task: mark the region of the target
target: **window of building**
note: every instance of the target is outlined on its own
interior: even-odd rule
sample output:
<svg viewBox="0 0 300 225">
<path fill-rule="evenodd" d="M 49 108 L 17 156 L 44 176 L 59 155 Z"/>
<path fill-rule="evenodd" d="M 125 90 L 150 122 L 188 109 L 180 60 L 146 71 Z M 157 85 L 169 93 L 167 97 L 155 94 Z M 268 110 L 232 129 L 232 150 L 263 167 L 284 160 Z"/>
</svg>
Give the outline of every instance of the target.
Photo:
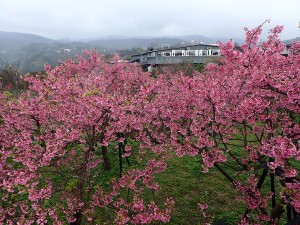
<svg viewBox="0 0 300 225">
<path fill-rule="evenodd" d="M 212 55 L 220 55 L 220 50 L 214 49 L 212 51 Z"/>
<path fill-rule="evenodd" d="M 186 56 L 198 56 L 198 50 L 187 50 L 186 52 Z"/>
<path fill-rule="evenodd" d="M 155 57 L 156 56 L 155 52 L 149 52 L 148 55 L 148 57 Z"/>
<path fill-rule="evenodd" d="M 185 50 L 172 50 L 172 56 L 185 56 Z"/>
<path fill-rule="evenodd" d="M 204 56 L 208 55 L 208 50 L 202 50 L 202 55 Z"/>
<path fill-rule="evenodd" d="M 161 56 L 166 56 L 167 57 L 171 56 L 171 52 L 168 51 L 160 53 L 163 55 Z"/>
</svg>

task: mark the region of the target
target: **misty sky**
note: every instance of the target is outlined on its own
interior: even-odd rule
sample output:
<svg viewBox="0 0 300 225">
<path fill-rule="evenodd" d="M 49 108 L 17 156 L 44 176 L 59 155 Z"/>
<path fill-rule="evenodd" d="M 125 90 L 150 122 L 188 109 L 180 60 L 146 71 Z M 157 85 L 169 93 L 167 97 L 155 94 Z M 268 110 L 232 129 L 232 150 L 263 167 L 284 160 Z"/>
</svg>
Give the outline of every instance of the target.
<svg viewBox="0 0 300 225">
<path fill-rule="evenodd" d="M 281 36 L 282 39 L 290 39 L 300 36 L 300 30 L 299 26 L 300 16 L 300 0 L 187 0 L 0 0 L 0 31 L 31 33 L 54 39 L 67 39 L 76 40 L 92 38 L 99 38 L 112 35 L 125 36 L 142 36 L 146 37 L 169 36 L 179 36 L 195 34 L 203 35 L 209 37 L 244 37 L 244 27 L 253 28 L 264 22 L 266 19 L 270 19 L 271 23 L 264 26 L 265 33 L 272 27 L 276 25 L 284 25 L 285 28 Z"/>
</svg>

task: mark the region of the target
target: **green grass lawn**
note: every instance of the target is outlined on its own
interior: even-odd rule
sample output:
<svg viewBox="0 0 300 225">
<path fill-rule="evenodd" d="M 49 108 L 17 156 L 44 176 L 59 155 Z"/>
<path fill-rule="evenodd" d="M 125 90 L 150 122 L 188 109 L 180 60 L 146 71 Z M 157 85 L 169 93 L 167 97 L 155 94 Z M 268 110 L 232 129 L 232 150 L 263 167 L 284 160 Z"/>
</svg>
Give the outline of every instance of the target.
<svg viewBox="0 0 300 225">
<path fill-rule="evenodd" d="M 202 216 L 198 208 L 197 203 L 205 203 L 209 204 L 209 211 L 214 218 L 214 221 L 221 220 L 230 224 L 236 224 L 239 219 L 239 215 L 244 210 L 240 202 L 236 202 L 236 196 L 237 192 L 233 189 L 230 183 L 221 174 L 214 170 L 212 170 L 208 173 L 203 173 L 199 158 L 186 156 L 181 158 L 175 156 L 168 160 L 168 167 L 166 171 L 158 176 L 157 179 L 161 184 L 161 190 L 158 196 L 172 196 L 176 202 L 172 218 L 169 224 L 201 224 Z"/>
<path fill-rule="evenodd" d="M 203 173 L 200 156 L 193 157 L 185 156 L 180 158 L 174 152 L 170 152 L 166 161 L 168 165 L 166 171 L 155 176 L 155 180 L 159 183 L 161 187 L 159 191 L 153 195 L 152 191 L 145 189 L 144 196 L 145 203 L 155 200 L 158 205 L 163 206 L 165 199 L 171 197 L 174 199 L 175 203 L 172 213 L 171 221 L 166 224 L 179 225 L 194 225 L 203 224 L 202 214 L 198 208 L 198 203 L 206 203 L 210 206 L 208 210 L 214 222 L 220 221 L 232 225 L 237 224 L 240 220 L 240 215 L 244 214 L 246 207 L 241 201 L 237 200 L 239 192 L 234 189 L 232 185 L 217 169 L 213 168 L 207 173 Z M 112 168 L 109 172 L 100 167 L 95 168 L 94 173 L 97 173 L 99 176 L 96 182 L 104 188 L 109 186 L 110 181 L 119 177 L 119 162 L 117 149 L 113 146 L 109 146 L 109 156 Z M 129 158 L 131 166 L 127 165 L 125 158 L 123 160 L 124 171 L 134 168 L 143 168 L 148 159 L 160 157 L 150 152 L 141 156 L 138 150 L 138 146 L 133 146 L 133 153 Z M 113 224 L 115 212 L 112 208 L 106 207 L 94 213 L 95 219 L 92 224 Z M 270 192 L 270 180 L 268 175 L 262 188 L 263 193 Z M 237 176 L 242 179 L 246 177 L 242 174 L 237 174 L 237 172 L 226 168 L 227 172 L 233 176 Z M 127 197 L 127 190 L 121 190 L 121 196 L 126 199 Z M 286 224 L 286 214 L 284 214 L 280 224 Z M 139 164 L 137 158 L 143 157 L 143 163 Z M 281 188 L 277 187 L 277 196 Z M 100 151 L 95 154 L 97 154 L 101 157 Z M 163 224 L 156 222 L 152 224 Z M 129 196 L 132 197 L 132 192 Z M 258 173 L 260 175 L 261 169 Z"/>
<path fill-rule="evenodd" d="M 214 221 L 222 221 L 231 224 L 237 224 L 240 217 L 239 215 L 244 213 L 245 207 L 242 203 L 236 200 L 237 192 L 223 175 L 214 169 L 210 170 L 207 174 L 202 172 L 202 167 L 200 163 L 200 157 L 190 157 L 186 156 L 179 158 L 174 153 L 167 161 L 167 169 L 163 173 L 156 175 L 155 180 L 161 185 L 161 189 L 154 195 L 150 192 L 145 192 L 144 200 L 152 201 L 155 197 L 155 201 L 162 204 L 166 198 L 171 197 L 175 200 L 175 204 L 170 222 L 167 224 L 178 224 L 193 225 L 202 223 L 202 215 L 198 207 L 197 203 L 205 203 L 209 204 L 208 212 L 210 212 L 213 217 Z M 116 151 L 110 151 L 110 158 L 112 166 L 112 171 L 102 171 L 102 175 L 101 179 L 104 183 L 114 177 L 118 177 L 119 173 L 118 156 Z M 108 222 L 109 218 L 113 218 L 109 209 L 105 211 L 99 214 L 99 222 L 103 223 Z M 137 164 L 133 154 L 130 158 L 131 168 L 135 167 Z M 125 170 L 130 169 L 124 158 L 123 162 Z M 147 154 L 146 158 L 153 156 L 153 154 Z"/>
<path fill-rule="evenodd" d="M 171 156 L 167 161 L 168 166 L 165 172 L 155 175 L 155 180 L 161 185 L 161 189 L 153 196 L 152 192 L 145 191 L 145 201 L 149 201 L 154 200 L 162 205 L 166 198 L 171 197 L 175 200 L 175 204 L 170 222 L 167 224 L 180 224 L 189 225 L 202 224 L 203 219 L 197 203 L 207 203 L 209 207 L 208 211 L 212 217 L 214 222 L 221 221 L 228 224 L 237 224 L 240 220 L 240 215 L 244 214 L 246 207 L 241 201 L 237 200 L 239 193 L 235 190 L 231 184 L 218 170 L 213 168 L 207 173 L 202 173 L 202 166 L 200 162 L 200 156 L 193 157 L 185 156 L 181 158 L 171 152 Z M 110 150 L 110 158 L 112 166 L 112 171 L 102 171 L 102 182 L 108 181 L 113 177 L 119 177 L 119 172 L 118 155 L 116 150 Z M 113 212 L 106 209 L 105 213 L 99 213 L 99 221 L 108 221 L 113 218 Z M 266 193 L 270 191 L 270 177 L 268 175 L 262 187 L 262 192 Z M 138 165 L 136 158 L 137 154 L 133 154 L 130 159 L 132 169 Z M 237 173 L 226 168 L 227 172 L 244 180 L 245 175 L 241 174 L 237 175 Z M 284 213 L 279 224 L 286 224 L 286 213 Z M 123 158 L 124 170 L 131 169 Z M 146 159 L 156 156 L 150 153 L 142 157 Z M 280 188 L 277 184 L 277 197 L 279 197 Z M 259 176 L 263 170 L 259 170 L 258 172 Z"/>
</svg>

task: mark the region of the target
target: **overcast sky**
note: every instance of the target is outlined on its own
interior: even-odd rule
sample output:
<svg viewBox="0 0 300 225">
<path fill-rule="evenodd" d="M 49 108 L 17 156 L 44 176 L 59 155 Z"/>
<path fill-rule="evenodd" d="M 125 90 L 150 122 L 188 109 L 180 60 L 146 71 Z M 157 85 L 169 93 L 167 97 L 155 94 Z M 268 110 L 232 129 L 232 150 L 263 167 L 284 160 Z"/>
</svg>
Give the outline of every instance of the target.
<svg viewBox="0 0 300 225">
<path fill-rule="evenodd" d="M 203 35 L 209 37 L 244 37 L 244 27 L 253 28 L 264 22 L 266 19 L 270 19 L 271 23 L 263 27 L 265 31 L 276 25 L 284 25 L 285 29 L 281 36 L 282 39 L 290 39 L 300 36 L 300 30 L 299 26 L 300 16 L 300 0 L 178 0 L 0 0 L 0 31 L 5 31 L 29 33 L 35 34 L 54 39 L 75 39 L 97 38 L 114 35 L 123 36 L 144 36 L 148 37 L 167 36 L 179 36 L 195 34 Z"/>
</svg>

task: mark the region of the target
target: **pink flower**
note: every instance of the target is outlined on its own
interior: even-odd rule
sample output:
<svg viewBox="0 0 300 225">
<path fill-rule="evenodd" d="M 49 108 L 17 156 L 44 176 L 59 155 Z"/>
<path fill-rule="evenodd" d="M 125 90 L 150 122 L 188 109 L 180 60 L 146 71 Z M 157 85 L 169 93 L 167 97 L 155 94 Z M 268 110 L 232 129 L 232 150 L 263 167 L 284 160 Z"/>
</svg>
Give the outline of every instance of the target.
<svg viewBox="0 0 300 225">
<path fill-rule="evenodd" d="M 206 210 L 208 207 L 208 205 L 206 204 L 198 203 L 198 207 L 202 210 Z"/>
</svg>

